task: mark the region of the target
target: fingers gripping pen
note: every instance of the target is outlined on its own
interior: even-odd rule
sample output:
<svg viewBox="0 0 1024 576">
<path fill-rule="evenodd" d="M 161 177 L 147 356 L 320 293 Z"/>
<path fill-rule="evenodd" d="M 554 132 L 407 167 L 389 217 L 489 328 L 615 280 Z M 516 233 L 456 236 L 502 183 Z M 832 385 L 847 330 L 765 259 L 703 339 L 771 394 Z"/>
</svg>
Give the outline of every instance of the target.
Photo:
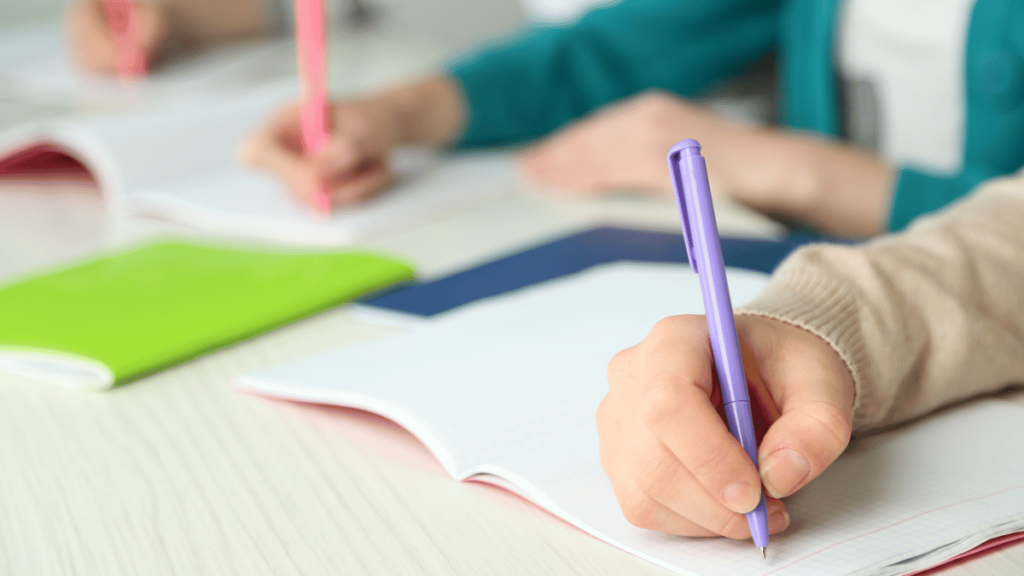
<svg viewBox="0 0 1024 576">
<path fill-rule="evenodd" d="M 746 380 L 732 310 L 721 249 L 704 160 L 700 153 L 700 144 L 693 139 L 680 142 L 670 150 L 668 161 L 673 180 L 689 262 L 699 278 L 716 369 L 719 379 L 728 426 L 757 468 L 757 447 Z M 755 544 L 766 556 L 768 537 L 766 500 L 762 489 L 761 500 L 755 509 L 745 515 Z"/>
</svg>

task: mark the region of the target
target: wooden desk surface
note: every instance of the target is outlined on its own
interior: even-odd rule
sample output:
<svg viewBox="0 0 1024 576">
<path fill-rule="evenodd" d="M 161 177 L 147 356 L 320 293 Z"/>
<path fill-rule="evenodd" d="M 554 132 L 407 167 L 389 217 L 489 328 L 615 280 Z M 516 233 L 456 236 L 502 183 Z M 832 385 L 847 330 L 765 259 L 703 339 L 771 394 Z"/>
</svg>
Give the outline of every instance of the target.
<svg viewBox="0 0 1024 576">
<path fill-rule="evenodd" d="M 0 573 L 12 575 L 119 574 L 378 575 L 663 574 L 667 572 L 605 545 L 504 491 L 476 484 L 451 481 L 421 445 L 402 430 L 376 418 L 356 412 L 274 402 L 231 390 L 233 376 L 338 345 L 385 336 L 392 330 L 357 322 L 342 308 L 227 349 L 107 393 L 81 394 L 0 379 Z M 413 261 L 425 277 L 435 276 L 592 224 L 614 222 L 676 230 L 678 225 L 672 202 L 622 198 L 602 201 L 571 201 L 523 189 L 500 201 L 371 242 L 371 246 L 397 253 Z M 43 267 L 80 258 L 106 247 L 129 244 L 159 233 L 189 232 L 159 220 L 110 218 L 96 191 L 0 186 L 0 281 Z M 947 576 L 1024 574 L 1024 546 L 1016 546 L 943 570 Z M 779 231 L 772 223 L 735 207 L 719 207 L 723 233 L 765 236 Z M 30 116 L 53 114 L 53 110 L 0 102 L 0 128 Z"/>
<path fill-rule="evenodd" d="M 0 572 L 13 575 L 62 574 L 401 574 L 652 574 L 664 571 L 601 543 L 501 490 L 450 480 L 421 445 L 400 429 L 367 415 L 347 411 L 279 403 L 232 391 L 233 376 L 348 342 L 381 337 L 392 329 L 358 323 L 341 308 L 107 393 L 81 394 L 0 379 L 0 507 L 5 513 L 0 528 Z M 569 203 L 524 190 L 499 202 L 371 243 L 413 259 L 427 275 L 435 275 L 589 224 L 615 219 L 672 230 L 676 223 L 671 203 L 630 200 Z M 94 192 L 0 187 L 0 273 L 2 277 L 176 228 L 160 221 L 110 219 Z M 949 575 L 1018 574 L 1024 571 L 1024 546 L 1017 546 L 944 571 Z M 722 210 L 724 231 L 764 235 L 771 227 L 740 210 Z"/>
</svg>

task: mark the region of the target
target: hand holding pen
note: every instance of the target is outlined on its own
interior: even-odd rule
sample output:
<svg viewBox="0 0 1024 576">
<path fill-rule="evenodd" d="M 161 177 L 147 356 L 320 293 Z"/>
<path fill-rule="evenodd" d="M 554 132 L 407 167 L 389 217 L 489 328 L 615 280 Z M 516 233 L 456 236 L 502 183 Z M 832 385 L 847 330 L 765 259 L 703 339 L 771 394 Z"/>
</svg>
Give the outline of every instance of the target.
<svg viewBox="0 0 1024 576">
<path fill-rule="evenodd" d="M 405 145 L 437 146 L 451 144 L 462 128 L 464 114 L 461 93 L 457 85 L 446 77 L 437 77 L 364 98 L 338 101 L 329 106 L 328 132 L 323 148 L 318 152 L 308 154 L 303 140 L 302 103 L 295 103 L 277 112 L 241 144 L 240 155 L 244 163 L 267 170 L 282 180 L 295 196 L 312 207 L 321 200 L 316 197 L 325 189 L 333 206 L 342 206 L 358 202 L 383 191 L 393 179 L 389 159 L 394 148 Z"/>
<path fill-rule="evenodd" d="M 66 18 L 73 56 L 84 69 L 97 74 L 135 77 L 144 75 L 150 65 L 166 49 L 171 31 L 170 19 L 164 6 L 159 3 L 122 0 L 87 0 L 72 4 L 69 8 Z"/>
<path fill-rule="evenodd" d="M 670 149 L 668 161 L 680 215 L 686 252 L 691 269 L 698 275 L 707 322 L 710 342 L 724 415 L 730 431 L 756 467 L 757 463 L 757 440 L 753 421 L 749 391 L 737 335 L 724 263 L 710 191 L 705 161 L 695 140 L 684 140 Z M 768 544 L 768 524 L 765 495 L 761 493 L 756 506 L 745 514 L 755 544 L 765 557 Z M 740 482 L 728 486 L 723 493 L 725 499 L 737 502 L 747 499 L 759 491 L 751 485 Z M 761 406 L 774 406 L 766 400 Z"/>
<path fill-rule="evenodd" d="M 846 365 L 830 345 L 812 333 L 777 320 L 741 315 L 734 320 L 738 341 L 755 430 L 761 438 L 756 454 L 759 467 L 730 430 L 725 418 L 726 404 L 737 396 L 736 389 L 724 395 L 716 367 L 715 339 L 704 316 L 668 317 L 657 324 L 641 344 L 617 354 L 607 369 L 610 389 L 597 414 L 601 459 L 626 518 L 636 526 L 684 536 L 724 536 L 737 539 L 751 538 L 753 531 L 746 515 L 761 506 L 762 482 L 767 493 L 765 513 L 766 534 L 753 534 L 760 547 L 766 544 L 767 535 L 783 531 L 791 522 L 781 498 L 791 495 L 819 475 L 842 453 L 850 439 L 854 385 Z"/>
</svg>

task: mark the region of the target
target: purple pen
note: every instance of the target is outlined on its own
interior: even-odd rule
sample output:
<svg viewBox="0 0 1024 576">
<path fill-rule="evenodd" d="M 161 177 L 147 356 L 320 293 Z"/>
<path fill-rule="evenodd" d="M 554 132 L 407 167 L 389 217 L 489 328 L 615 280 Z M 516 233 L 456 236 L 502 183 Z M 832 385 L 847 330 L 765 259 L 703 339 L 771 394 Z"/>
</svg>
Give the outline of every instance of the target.
<svg viewBox="0 0 1024 576">
<path fill-rule="evenodd" d="M 688 138 L 672 147 L 667 158 L 673 180 L 688 259 L 692 268 L 699 278 L 715 365 L 719 379 L 723 403 L 729 429 L 757 467 L 757 447 L 746 380 L 734 321 L 721 248 L 704 159 L 701 155 L 699 142 Z M 768 538 L 766 500 L 763 489 L 760 502 L 746 517 L 755 544 L 766 558 Z"/>
</svg>

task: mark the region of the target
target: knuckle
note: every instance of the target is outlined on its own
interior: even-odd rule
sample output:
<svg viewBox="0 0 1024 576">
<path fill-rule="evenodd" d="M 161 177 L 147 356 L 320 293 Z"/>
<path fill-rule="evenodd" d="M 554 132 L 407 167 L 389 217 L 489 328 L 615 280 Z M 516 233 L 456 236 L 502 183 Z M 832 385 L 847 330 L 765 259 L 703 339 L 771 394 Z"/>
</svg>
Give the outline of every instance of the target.
<svg viewBox="0 0 1024 576">
<path fill-rule="evenodd" d="M 344 121 L 345 129 L 356 137 L 361 138 L 365 138 L 374 133 L 378 123 L 365 111 L 361 109 L 348 108 L 342 111 Z"/>
<path fill-rule="evenodd" d="M 651 330 L 648 336 L 648 340 L 662 340 L 677 334 L 684 329 L 686 324 L 685 317 L 681 316 L 671 316 L 662 319 L 657 322 Z"/>
<path fill-rule="evenodd" d="M 821 430 L 826 439 L 830 440 L 835 449 L 836 455 L 848 444 L 852 431 L 852 423 L 848 414 L 834 405 L 826 403 L 819 403 L 814 410 L 809 411 L 808 415 Z"/>
<path fill-rule="evenodd" d="M 659 90 L 652 90 L 642 94 L 639 99 L 640 107 L 648 118 L 655 121 L 659 121 L 663 119 L 673 111 L 678 105 L 679 100 L 674 96 L 666 92 Z"/>
<path fill-rule="evenodd" d="M 749 528 L 744 515 L 733 513 L 729 513 L 717 518 L 709 528 L 713 531 L 725 537 L 733 539 L 744 539 L 750 536 Z"/>
<path fill-rule="evenodd" d="M 725 462 L 725 458 L 719 451 L 712 448 L 711 443 L 705 440 L 698 443 L 690 468 L 693 474 L 697 476 L 709 476 L 715 469 L 720 469 Z"/>
<path fill-rule="evenodd" d="M 656 108 L 664 106 L 674 99 L 665 91 L 658 89 L 650 89 L 641 93 L 638 97 L 638 102 L 647 107 L 652 108 Z"/>
<path fill-rule="evenodd" d="M 658 505 L 656 501 L 644 493 L 636 491 L 632 491 L 620 500 L 620 506 L 624 516 L 629 523 L 639 528 L 652 529 L 656 526 Z"/>
<path fill-rule="evenodd" d="M 644 395 L 640 405 L 640 411 L 641 419 L 648 428 L 655 430 L 662 428 L 667 423 L 674 422 L 675 418 L 679 411 L 679 404 L 681 400 L 673 382 L 668 381 L 663 378 L 659 378 L 652 381 L 650 390 Z"/>
<path fill-rule="evenodd" d="M 698 478 L 712 478 L 720 475 L 719 473 L 728 468 L 732 452 L 725 447 L 715 445 L 705 437 L 696 437 L 692 453 L 687 462 L 688 468 L 693 475 Z"/>
<path fill-rule="evenodd" d="M 336 159 L 345 158 L 345 159 L 358 157 L 358 150 L 355 142 L 343 134 L 334 133 L 328 141 L 329 151 Z"/>
<path fill-rule="evenodd" d="M 678 315 L 664 318 L 657 322 L 649 334 L 648 339 L 661 340 L 680 337 L 687 334 L 706 331 L 706 322 L 702 316 L 694 315 Z"/>
<path fill-rule="evenodd" d="M 607 377 L 610 385 L 614 385 L 619 381 L 627 377 L 630 371 L 631 358 L 634 354 L 634 349 L 630 348 L 622 351 L 615 354 L 610 361 L 607 368 Z"/>
</svg>

